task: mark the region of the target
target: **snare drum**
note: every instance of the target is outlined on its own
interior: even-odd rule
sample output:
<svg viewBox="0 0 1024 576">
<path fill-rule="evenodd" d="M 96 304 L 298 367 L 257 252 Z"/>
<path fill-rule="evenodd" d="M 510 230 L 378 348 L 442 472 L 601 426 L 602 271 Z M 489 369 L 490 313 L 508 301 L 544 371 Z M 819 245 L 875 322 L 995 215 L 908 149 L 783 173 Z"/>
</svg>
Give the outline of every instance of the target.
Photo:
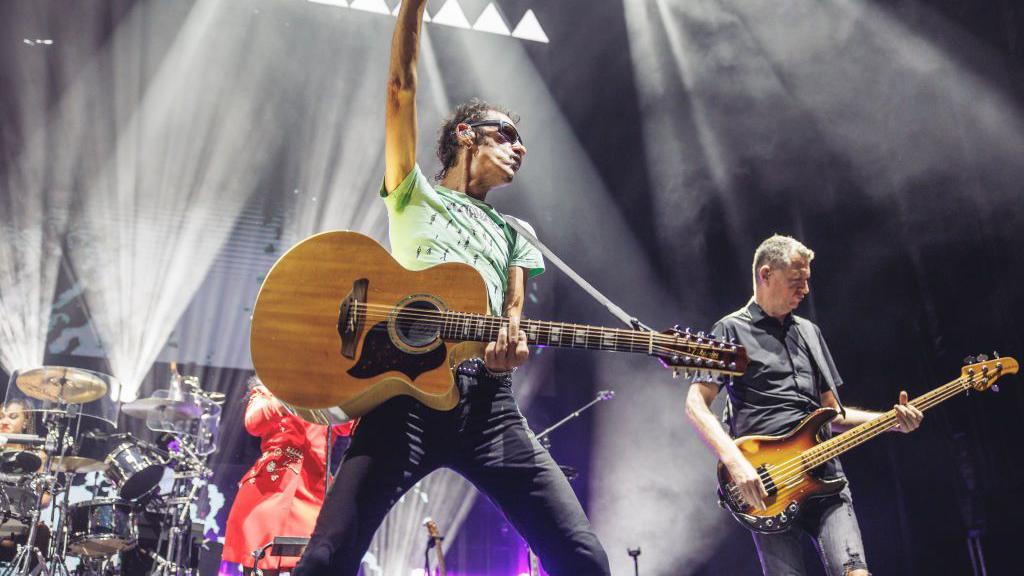
<svg viewBox="0 0 1024 576">
<path fill-rule="evenodd" d="M 99 556 L 109 556 L 136 545 L 137 538 L 134 522 L 134 506 L 129 502 L 116 498 L 99 498 L 69 505 L 68 518 L 69 535 L 68 540 L 70 551 L 75 555 L 88 557 Z"/>
<path fill-rule="evenodd" d="M 164 465 L 152 454 L 139 444 L 132 440 L 127 439 L 115 447 L 106 458 L 105 463 L 109 466 L 104 474 L 117 486 L 119 495 L 123 498 L 133 500 L 145 495 L 158 485 L 164 474 Z"/>
</svg>

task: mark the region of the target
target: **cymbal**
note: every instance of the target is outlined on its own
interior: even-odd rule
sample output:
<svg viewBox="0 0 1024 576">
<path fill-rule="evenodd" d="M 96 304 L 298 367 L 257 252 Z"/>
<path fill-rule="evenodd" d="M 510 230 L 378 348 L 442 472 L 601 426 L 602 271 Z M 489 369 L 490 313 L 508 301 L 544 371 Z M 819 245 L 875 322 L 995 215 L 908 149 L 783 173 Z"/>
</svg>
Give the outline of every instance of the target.
<svg viewBox="0 0 1024 576">
<path fill-rule="evenodd" d="M 190 401 L 174 400 L 166 398 L 158 398 L 154 397 L 138 399 L 126 404 L 121 407 L 121 412 L 129 416 L 139 418 L 145 418 L 152 413 L 159 413 L 165 418 L 181 420 L 189 420 L 201 417 L 203 413 L 203 407 Z"/>
<path fill-rule="evenodd" d="M 90 402 L 104 396 L 107 391 L 107 383 L 93 372 L 70 367 L 44 366 L 26 371 L 18 374 L 16 384 L 23 393 L 32 398 L 45 401 L 78 404 Z"/>
</svg>

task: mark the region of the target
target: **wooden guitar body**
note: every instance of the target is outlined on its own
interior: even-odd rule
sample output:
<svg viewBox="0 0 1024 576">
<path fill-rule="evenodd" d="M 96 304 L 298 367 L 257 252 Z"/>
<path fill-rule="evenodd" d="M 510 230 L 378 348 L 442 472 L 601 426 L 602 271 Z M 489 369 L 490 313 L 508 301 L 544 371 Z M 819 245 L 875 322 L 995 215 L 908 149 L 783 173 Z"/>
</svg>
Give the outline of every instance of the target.
<svg viewBox="0 0 1024 576">
<path fill-rule="evenodd" d="M 375 241 L 355 232 L 337 231 L 315 235 L 294 246 L 273 267 L 262 285 L 252 316 L 251 354 L 255 369 L 268 388 L 306 420 L 323 423 L 336 423 L 364 415 L 382 402 L 397 395 L 410 395 L 429 407 L 445 411 L 454 407 L 458 400 L 451 369 L 466 359 L 482 355 L 483 344 L 475 342 L 444 342 L 436 332 L 417 323 L 415 313 L 403 316 L 393 309 L 455 310 L 485 314 L 488 304 L 485 285 L 479 274 L 467 264 L 446 263 L 418 272 L 404 268 Z M 351 302 L 360 301 L 359 314 Z M 371 278 L 361 271 L 372 271 Z"/>
<path fill-rule="evenodd" d="M 760 474 L 769 496 L 765 501 L 767 509 L 759 510 L 748 505 L 740 498 L 724 465 L 718 464 L 718 491 L 720 504 L 731 512 L 737 520 L 751 530 L 762 533 L 771 533 L 787 530 L 798 515 L 805 502 L 810 499 L 828 496 L 840 492 L 846 484 L 845 480 L 822 480 L 803 471 L 781 469 L 787 462 L 800 461 L 802 454 L 819 444 L 821 428 L 829 423 L 838 413 L 832 408 L 821 408 L 808 416 L 792 431 L 782 436 L 747 436 L 736 439 L 736 443 L 745 457 Z"/>
</svg>

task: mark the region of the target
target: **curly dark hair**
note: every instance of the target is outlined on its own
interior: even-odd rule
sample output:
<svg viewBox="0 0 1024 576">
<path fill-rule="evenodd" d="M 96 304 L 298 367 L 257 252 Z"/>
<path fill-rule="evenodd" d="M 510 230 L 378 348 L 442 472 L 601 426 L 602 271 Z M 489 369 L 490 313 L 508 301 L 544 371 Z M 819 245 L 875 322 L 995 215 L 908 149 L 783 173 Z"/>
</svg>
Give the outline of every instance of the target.
<svg viewBox="0 0 1024 576">
<path fill-rule="evenodd" d="M 441 164 L 441 168 L 435 175 L 435 180 L 441 180 L 456 163 L 459 144 L 455 129 L 458 124 L 476 122 L 484 119 L 488 112 L 494 111 L 508 116 L 517 125 L 521 118 L 502 106 L 491 104 L 477 98 L 473 98 L 455 108 L 450 117 L 445 120 L 440 129 L 437 144 L 437 156 Z M 477 131 L 476 141 L 480 142 L 483 136 Z"/>
</svg>

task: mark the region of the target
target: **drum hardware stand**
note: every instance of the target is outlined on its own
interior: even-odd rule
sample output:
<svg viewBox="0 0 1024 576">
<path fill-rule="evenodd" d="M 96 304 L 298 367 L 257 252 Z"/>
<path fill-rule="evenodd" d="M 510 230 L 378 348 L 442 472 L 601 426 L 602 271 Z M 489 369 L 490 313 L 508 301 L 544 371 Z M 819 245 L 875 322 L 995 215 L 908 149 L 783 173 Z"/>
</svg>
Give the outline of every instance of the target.
<svg viewBox="0 0 1024 576">
<path fill-rule="evenodd" d="M 188 560 L 190 538 L 188 534 L 191 529 L 190 511 L 191 505 L 196 499 L 200 490 L 206 487 L 211 471 L 206 467 L 204 458 L 200 456 L 192 449 L 187 438 L 177 435 L 173 435 L 184 457 L 178 459 L 184 469 L 180 474 L 176 471 L 176 480 L 191 480 L 192 484 L 185 497 L 174 500 L 174 517 L 167 537 L 166 556 L 162 556 L 154 551 L 147 551 L 148 555 L 157 562 L 159 569 L 154 573 L 163 576 L 174 576 L 180 573 L 192 574 L 193 570 L 185 566 Z M 162 543 L 158 543 L 158 549 L 163 548 Z"/>
<path fill-rule="evenodd" d="M 65 444 L 68 421 L 71 415 L 67 410 L 62 415 L 58 416 L 58 432 L 55 445 L 48 436 L 44 446 L 44 457 L 43 461 L 44 479 L 43 485 L 36 492 L 36 502 L 30 523 L 29 533 L 25 544 L 20 546 L 18 552 L 3 576 L 22 576 L 35 575 L 41 572 L 48 576 L 61 575 L 70 576 L 63 562 L 63 556 L 55 554 L 51 557 L 54 561 L 54 571 L 47 566 L 47 559 L 35 544 L 39 524 L 41 518 L 43 497 L 48 491 L 52 492 L 57 484 L 56 474 L 50 474 L 51 453 L 57 452 L 61 455 L 57 458 L 62 458 L 67 448 Z M 31 567 L 33 555 L 38 562 L 35 568 Z M 62 510 L 61 519 L 61 530 L 66 513 Z"/>
</svg>

